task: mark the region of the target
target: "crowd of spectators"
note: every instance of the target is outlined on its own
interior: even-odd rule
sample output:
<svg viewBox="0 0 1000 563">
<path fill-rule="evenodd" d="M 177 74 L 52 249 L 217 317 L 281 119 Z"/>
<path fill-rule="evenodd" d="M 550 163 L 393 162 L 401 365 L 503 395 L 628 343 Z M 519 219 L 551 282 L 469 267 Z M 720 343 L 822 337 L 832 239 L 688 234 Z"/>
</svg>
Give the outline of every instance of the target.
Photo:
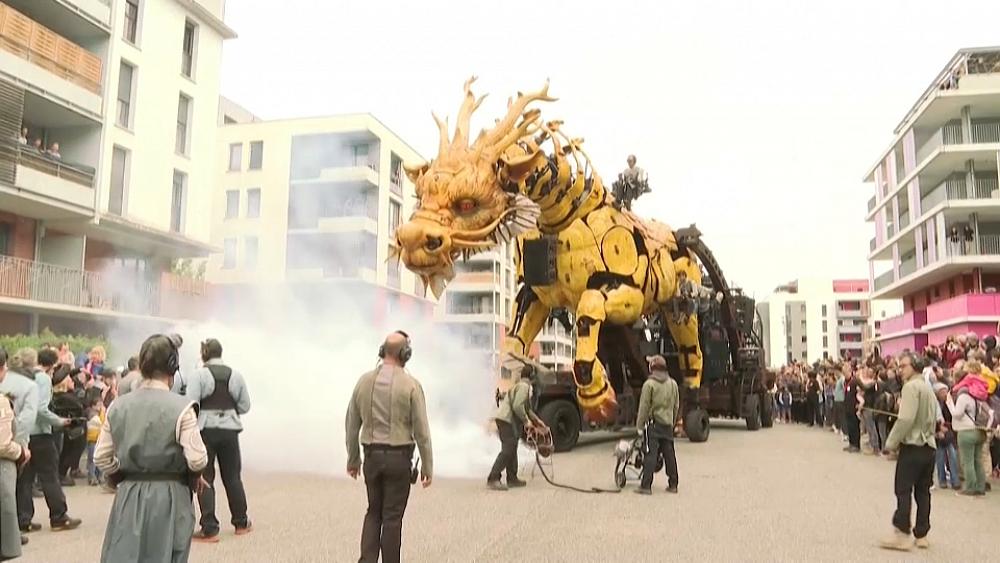
<svg viewBox="0 0 1000 563">
<path fill-rule="evenodd" d="M 1000 416 L 1000 394 L 999 390 L 1000 354 L 996 336 L 981 337 L 974 333 L 951 336 L 942 346 L 930 346 L 914 354 L 922 366 L 920 375 L 933 390 L 939 401 L 938 410 L 936 487 L 956 489 L 961 496 L 979 497 L 991 489 L 989 478 L 1000 479 L 1000 438 L 997 433 Z M 883 356 L 876 351 L 862 359 L 823 360 L 810 364 L 794 362 L 777 370 L 771 390 L 776 422 L 795 423 L 828 430 L 847 442 L 843 451 L 896 459 L 886 448 L 886 440 L 897 416 L 904 377 L 901 359 L 912 351 L 905 351 L 898 357 Z"/>
</svg>

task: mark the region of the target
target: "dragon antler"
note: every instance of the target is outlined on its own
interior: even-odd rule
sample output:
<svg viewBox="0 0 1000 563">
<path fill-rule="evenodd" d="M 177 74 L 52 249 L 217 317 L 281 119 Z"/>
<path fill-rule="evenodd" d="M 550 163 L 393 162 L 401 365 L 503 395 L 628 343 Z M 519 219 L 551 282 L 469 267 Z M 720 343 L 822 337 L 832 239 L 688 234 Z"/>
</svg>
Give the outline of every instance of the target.
<svg viewBox="0 0 1000 563">
<path fill-rule="evenodd" d="M 472 76 L 464 83 L 464 99 L 458 115 L 455 134 L 451 144 L 453 149 L 468 149 L 470 123 L 472 114 L 477 110 L 486 97 L 486 94 L 477 99 L 472 92 L 471 87 L 477 78 L 476 76 Z"/>
<path fill-rule="evenodd" d="M 479 138 L 473 148 L 498 154 L 502 153 L 510 144 L 520 139 L 529 128 L 538 118 L 538 114 L 526 114 L 520 124 L 515 129 L 515 124 L 529 104 L 535 101 L 554 101 L 558 100 L 548 95 L 549 82 L 547 79 L 544 87 L 539 91 L 527 94 L 519 93 L 517 98 L 508 104 L 508 111 L 505 117 L 498 121 L 493 129 Z"/>
</svg>

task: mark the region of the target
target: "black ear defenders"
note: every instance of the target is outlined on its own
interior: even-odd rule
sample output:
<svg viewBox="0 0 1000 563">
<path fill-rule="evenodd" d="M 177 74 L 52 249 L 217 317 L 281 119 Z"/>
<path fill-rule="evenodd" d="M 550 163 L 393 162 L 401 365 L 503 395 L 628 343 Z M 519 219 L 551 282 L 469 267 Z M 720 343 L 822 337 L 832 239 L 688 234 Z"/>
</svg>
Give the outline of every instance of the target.
<svg viewBox="0 0 1000 563">
<path fill-rule="evenodd" d="M 412 349 L 409 335 L 405 332 L 401 330 L 398 330 L 394 333 L 402 335 L 405 339 L 405 343 L 400 351 L 399 356 L 400 361 L 405 364 L 412 356 Z M 378 356 L 380 359 L 384 359 L 386 355 L 384 343 L 379 347 Z"/>
<path fill-rule="evenodd" d="M 179 348 L 182 342 L 183 342 L 180 336 L 175 334 L 167 335 L 162 334 L 158 335 L 166 339 L 170 346 L 170 352 L 167 358 L 165 369 L 171 376 L 178 372 L 180 367 Z"/>
</svg>

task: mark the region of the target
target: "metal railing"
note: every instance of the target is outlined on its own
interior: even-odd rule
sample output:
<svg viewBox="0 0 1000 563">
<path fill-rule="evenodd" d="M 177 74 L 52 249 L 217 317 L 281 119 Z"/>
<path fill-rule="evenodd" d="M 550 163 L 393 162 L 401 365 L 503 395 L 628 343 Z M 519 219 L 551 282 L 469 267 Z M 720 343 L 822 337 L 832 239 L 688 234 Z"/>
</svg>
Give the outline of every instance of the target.
<svg viewBox="0 0 1000 563">
<path fill-rule="evenodd" d="M 894 282 L 894 277 L 893 272 L 891 270 L 879 276 L 874 279 L 874 286 L 875 290 L 879 290 L 884 288 Z"/>
<path fill-rule="evenodd" d="M 160 287 L 158 283 L 146 281 L 129 275 L 107 275 L 0 255 L 0 296 L 39 301 L 63 305 L 134 314 L 155 315 L 159 313 Z"/>
<path fill-rule="evenodd" d="M 1000 187 L 1000 180 L 996 177 L 983 177 L 979 178 L 975 178 L 975 191 L 980 198 L 990 198 L 995 197 L 994 194 Z"/>
<path fill-rule="evenodd" d="M 904 278 L 909 275 L 913 274 L 916 270 L 916 260 L 914 256 L 908 260 L 902 261 L 899 267 L 899 275 L 900 279 Z"/>
<path fill-rule="evenodd" d="M 0 140 L 0 162 L 23 166 L 91 188 L 94 183 L 94 171 L 53 158 L 27 145 L 23 145 L 14 140 Z"/>
<path fill-rule="evenodd" d="M 27 16 L 5 4 L 0 3 L 0 48 L 43 68 L 64 79 L 101 95 L 102 62 L 100 57 L 36 22 Z"/>
<path fill-rule="evenodd" d="M 949 256 L 971 256 L 982 255 L 993 256 L 1000 255 L 1000 235 L 985 234 L 979 236 L 978 245 L 978 250 L 975 240 L 965 240 L 964 238 L 957 241 L 946 240 L 946 243 Z"/>
<path fill-rule="evenodd" d="M 977 122 L 975 120 L 971 125 L 971 141 L 974 143 L 1000 143 L 1000 121 Z"/>
<path fill-rule="evenodd" d="M 980 235 L 980 254 L 989 255 L 1000 255 L 1000 235 Z"/>
<path fill-rule="evenodd" d="M 962 127 L 960 123 L 950 123 L 942 127 L 942 140 L 945 145 L 962 144 L 963 140 Z"/>
</svg>

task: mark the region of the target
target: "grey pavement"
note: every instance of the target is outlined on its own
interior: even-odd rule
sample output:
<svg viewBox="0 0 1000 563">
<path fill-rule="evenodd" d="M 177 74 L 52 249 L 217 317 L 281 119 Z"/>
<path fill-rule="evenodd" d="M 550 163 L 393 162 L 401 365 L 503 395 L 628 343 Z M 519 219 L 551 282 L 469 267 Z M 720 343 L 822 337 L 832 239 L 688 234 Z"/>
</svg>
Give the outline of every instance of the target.
<svg viewBox="0 0 1000 563">
<path fill-rule="evenodd" d="M 899 555 L 876 548 L 877 539 L 888 533 L 895 501 L 892 492 L 893 464 L 880 458 L 841 452 L 842 443 L 828 431 L 786 425 L 751 433 L 736 421 L 713 421 L 713 431 L 707 444 L 679 441 L 680 495 L 667 495 L 663 473 L 657 477 L 652 497 L 633 494 L 634 481 L 620 494 L 584 494 L 551 488 L 537 473 L 527 488 L 505 492 L 486 491 L 482 480 L 441 480 L 426 490 L 414 489 L 404 526 L 404 562 L 480 561 L 597 562 L 618 561 L 988 561 L 996 557 L 995 530 L 1000 514 L 1000 491 L 978 500 L 957 497 L 950 491 L 934 491 L 930 550 Z M 255 532 L 239 539 L 227 528 L 219 544 L 193 546 L 192 562 L 356 562 L 361 521 L 366 505 L 364 484 L 347 479 L 289 474 L 251 474 L 246 480 Z M 24 562 L 98 561 L 111 496 L 80 486 L 67 489 L 71 514 L 85 521 L 79 530 L 56 533 L 46 530 L 31 535 Z M 613 487 L 613 441 L 603 440 L 554 457 L 555 479 L 578 485 Z M 220 521 L 229 517 L 220 489 Z M 39 498 L 37 519 L 43 522 L 48 513 Z"/>
</svg>

